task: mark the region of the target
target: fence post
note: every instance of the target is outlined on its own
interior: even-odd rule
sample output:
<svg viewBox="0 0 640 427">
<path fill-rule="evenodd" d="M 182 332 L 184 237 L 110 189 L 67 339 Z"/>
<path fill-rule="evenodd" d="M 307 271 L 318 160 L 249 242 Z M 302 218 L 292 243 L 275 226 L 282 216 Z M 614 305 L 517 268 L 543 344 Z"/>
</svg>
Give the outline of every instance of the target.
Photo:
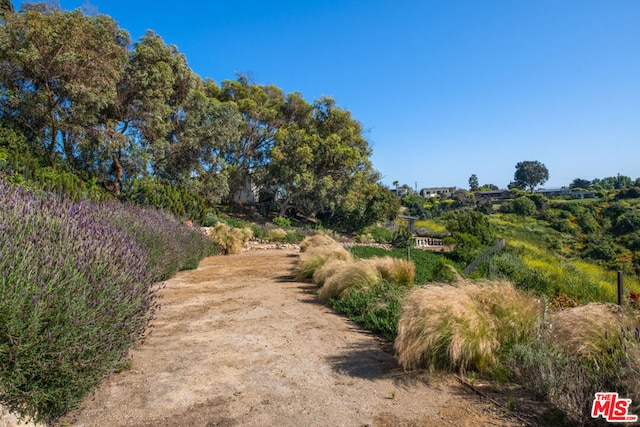
<svg viewBox="0 0 640 427">
<path fill-rule="evenodd" d="M 623 305 L 624 301 L 624 297 L 623 296 L 624 292 L 623 287 L 623 274 L 622 270 L 617 272 L 618 284 L 617 288 L 618 290 L 618 305 Z"/>
</svg>

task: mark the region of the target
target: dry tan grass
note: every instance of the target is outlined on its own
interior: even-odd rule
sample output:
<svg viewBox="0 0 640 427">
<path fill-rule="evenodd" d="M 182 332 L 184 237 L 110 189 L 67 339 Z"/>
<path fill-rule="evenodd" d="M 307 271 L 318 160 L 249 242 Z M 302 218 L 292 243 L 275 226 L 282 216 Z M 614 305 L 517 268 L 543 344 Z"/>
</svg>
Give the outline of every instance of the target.
<svg viewBox="0 0 640 427">
<path fill-rule="evenodd" d="M 412 291 L 406 298 L 402 306 L 395 346 L 397 359 L 405 369 L 426 368 L 430 370 L 460 370 L 473 369 L 482 371 L 491 368 L 496 362 L 497 352 L 503 344 L 523 339 L 534 332 L 540 318 L 540 303 L 518 293 L 512 284 L 504 282 L 487 282 L 480 284 L 467 281 L 456 286 L 444 285 L 434 285 Z"/>
<path fill-rule="evenodd" d="M 236 228 L 232 229 L 227 225 L 219 221 L 211 230 L 210 228 L 209 236 L 217 245 L 223 254 L 238 254 L 242 252 L 243 246 L 244 244 L 253 234 L 250 228 L 243 228 L 245 229 Z"/>
<path fill-rule="evenodd" d="M 346 262 L 342 265 L 337 267 L 332 275 L 327 277 L 323 285 L 320 289 L 318 295 L 321 300 L 327 301 L 333 298 L 339 298 L 345 295 L 348 290 L 355 287 L 366 287 L 373 286 L 381 280 L 381 276 L 374 263 L 369 260 L 358 260 L 354 262 Z"/>
<path fill-rule="evenodd" d="M 280 242 L 284 241 L 285 237 L 287 236 L 287 232 L 284 229 L 280 228 L 273 228 L 275 229 L 270 229 L 266 231 L 264 235 L 264 239 L 270 242 Z"/>
<path fill-rule="evenodd" d="M 597 367 L 607 369 L 612 361 L 607 356 L 620 347 L 623 330 L 629 325 L 632 335 L 638 324 L 638 320 L 633 318 L 630 314 L 621 307 L 610 303 L 591 303 L 583 306 L 568 308 L 555 313 L 551 320 L 551 325 L 548 336 L 552 345 L 563 350 L 568 355 L 573 355 L 594 362 Z"/>
<path fill-rule="evenodd" d="M 320 268 L 316 269 L 313 275 L 312 279 L 313 283 L 319 287 L 323 286 L 325 282 L 328 278 L 332 276 L 341 268 L 348 264 L 352 263 L 352 260 L 337 259 L 328 259 Z"/>
<path fill-rule="evenodd" d="M 306 252 L 301 253 L 296 268 L 296 276 L 298 280 L 308 280 L 312 278 L 316 270 L 323 266 L 329 259 L 338 259 L 346 261 L 353 261 L 353 256 L 346 249 L 336 242 L 334 241 L 332 245 L 314 246 L 308 247 Z"/>
<path fill-rule="evenodd" d="M 310 247 L 331 246 L 337 244 L 336 240 L 326 234 L 322 233 L 318 233 L 311 236 L 306 237 L 300 244 L 300 252 L 306 252 Z"/>
<path fill-rule="evenodd" d="M 373 257 L 371 260 L 379 271 L 383 279 L 404 286 L 412 286 L 415 276 L 415 264 L 411 261 L 389 257 Z"/>
</svg>

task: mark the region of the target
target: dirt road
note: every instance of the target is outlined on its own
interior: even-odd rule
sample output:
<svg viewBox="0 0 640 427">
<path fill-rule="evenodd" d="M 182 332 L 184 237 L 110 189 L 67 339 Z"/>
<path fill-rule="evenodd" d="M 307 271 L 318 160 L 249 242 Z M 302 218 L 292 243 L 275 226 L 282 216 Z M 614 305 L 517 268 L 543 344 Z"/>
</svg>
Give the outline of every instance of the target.
<svg viewBox="0 0 640 427">
<path fill-rule="evenodd" d="M 162 307 L 149 338 L 131 352 L 131 369 L 111 377 L 78 410 L 62 420 L 62 425 L 89 426 L 487 426 L 514 426 L 519 424 L 487 401 L 475 395 L 450 376 L 424 379 L 403 372 L 396 363 L 389 345 L 317 302 L 312 285 L 292 281 L 289 274 L 298 252 L 293 250 L 252 250 L 239 255 L 206 258 L 197 270 L 180 273 L 167 282 L 162 294 Z"/>
</svg>

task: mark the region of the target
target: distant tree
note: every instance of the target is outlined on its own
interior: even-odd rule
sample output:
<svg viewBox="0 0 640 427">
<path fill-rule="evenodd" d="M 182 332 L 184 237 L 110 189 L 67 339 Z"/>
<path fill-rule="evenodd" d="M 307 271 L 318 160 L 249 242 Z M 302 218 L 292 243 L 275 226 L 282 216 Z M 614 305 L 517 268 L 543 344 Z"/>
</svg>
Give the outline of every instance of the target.
<svg viewBox="0 0 640 427">
<path fill-rule="evenodd" d="M 402 197 L 402 205 L 408 208 L 409 215 L 420 217 L 425 217 L 425 199 L 418 194 L 414 193 L 410 193 Z"/>
<path fill-rule="evenodd" d="M 634 184 L 633 180 L 630 177 L 618 174 L 616 178 L 615 189 L 626 189 L 632 187 Z"/>
<path fill-rule="evenodd" d="M 575 178 L 571 184 L 570 183 L 570 188 L 572 189 L 576 188 L 577 189 L 587 189 L 591 187 L 593 182 L 585 179 L 577 178 Z"/>
<path fill-rule="evenodd" d="M 612 190 L 615 188 L 616 184 L 616 177 L 604 177 L 606 178 L 599 179 L 597 178 L 592 181 L 592 187 L 597 189 L 608 190 Z"/>
<path fill-rule="evenodd" d="M 637 178 L 635 181 L 634 186 L 636 187 L 640 187 L 640 178 Z"/>
<path fill-rule="evenodd" d="M 475 205 L 474 204 L 475 199 L 473 193 L 461 189 L 459 190 L 455 191 L 451 198 L 454 202 L 454 207 L 456 208 Z"/>
<path fill-rule="evenodd" d="M 397 180 L 393 182 L 393 185 L 395 189 L 395 195 L 398 196 L 399 196 L 398 192 L 399 184 L 399 180 L 398 182 Z"/>
<path fill-rule="evenodd" d="M 491 184 L 485 184 L 479 187 L 479 191 L 490 191 L 499 190 L 499 188 L 497 185 Z"/>
<path fill-rule="evenodd" d="M 478 191 L 479 189 L 479 182 L 477 176 L 474 174 L 472 174 L 468 181 L 469 183 L 470 191 Z"/>
<path fill-rule="evenodd" d="M 407 195 L 410 195 L 415 193 L 415 191 L 413 188 L 406 184 L 403 184 L 399 189 L 399 194 L 402 198 L 403 197 Z"/>
<path fill-rule="evenodd" d="M 490 224 L 487 216 L 478 212 L 470 212 L 468 213 L 461 213 L 447 223 L 447 230 L 453 234 L 462 233 L 471 235 L 478 239 L 483 244 L 494 244 L 495 233 L 491 224 Z"/>
<path fill-rule="evenodd" d="M 520 182 L 513 181 L 508 184 L 508 189 L 511 190 L 518 190 L 523 191 L 526 189 L 526 185 Z"/>
<path fill-rule="evenodd" d="M 549 177 L 549 172 L 545 165 L 538 161 L 523 161 L 516 164 L 516 171 L 514 175 L 514 181 L 520 185 L 530 189 L 530 192 L 533 193 L 536 186 L 545 183 Z"/>
</svg>

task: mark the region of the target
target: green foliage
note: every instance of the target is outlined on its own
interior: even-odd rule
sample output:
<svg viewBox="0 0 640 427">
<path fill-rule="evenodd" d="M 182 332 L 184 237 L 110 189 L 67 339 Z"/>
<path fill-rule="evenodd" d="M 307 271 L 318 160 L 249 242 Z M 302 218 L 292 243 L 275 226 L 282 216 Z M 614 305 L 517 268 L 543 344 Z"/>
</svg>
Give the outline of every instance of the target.
<svg viewBox="0 0 640 427">
<path fill-rule="evenodd" d="M 202 224 L 205 227 L 211 227 L 215 225 L 216 223 L 221 222 L 225 223 L 225 221 L 219 218 L 215 213 L 210 212 L 208 213 L 207 213 L 204 220 Z"/>
<path fill-rule="evenodd" d="M 17 180 L 31 180 L 37 167 L 45 164 L 56 170 L 53 186 L 78 187 L 59 171 L 70 171 L 89 183 L 91 177 L 95 183 L 119 197 L 124 190 L 126 200 L 162 207 L 181 217 L 203 223 L 206 210 L 224 200 L 230 205 L 252 203 L 252 187 L 265 191 L 282 216 L 290 210 L 297 215 L 316 218 L 337 229 L 353 232 L 373 223 L 396 217 L 399 207 L 396 197 L 381 184 L 370 160 L 371 149 L 359 122 L 327 96 L 308 104 L 299 93 L 286 94 L 278 86 L 253 84 L 245 75 L 218 85 L 214 81 L 200 79 L 189 67 L 185 56 L 150 30 L 129 48 L 129 35 L 107 15 L 89 16 L 78 10 L 69 13 L 45 4 L 25 4 L 19 12 L 9 14 L 0 29 L 0 56 L 4 60 L 0 75 L 0 121 L 27 136 L 20 149 L 14 149 L 0 129 L 0 168 Z M 170 189 L 162 189 L 158 184 L 138 183 L 142 180 L 158 181 Z"/>
<path fill-rule="evenodd" d="M 586 257 L 594 260 L 611 261 L 615 259 L 617 254 L 616 253 L 612 246 L 613 244 L 612 240 L 600 238 L 600 239 L 594 237 L 588 239 L 582 251 L 583 255 Z"/>
<path fill-rule="evenodd" d="M 467 213 L 460 213 L 447 223 L 447 230 L 452 233 L 461 233 L 476 237 L 480 244 L 488 245 L 494 243 L 495 237 L 495 233 L 486 215 L 478 212 L 469 212 Z"/>
<path fill-rule="evenodd" d="M 282 228 L 290 228 L 291 226 L 291 222 L 289 219 L 282 217 L 275 217 L 272 221 L 274 224 Z"/>
<path fill-rule="evenodd" d="M 520 197 L 512 201 L 512 209 L 513 213 L 524 216 L 530 216 L 534 214 L 536 210 L 536 205 L 530 198 L 526 197 Z"/>
<path fill-rule="evenodd" d="M 369 233 L 372 237 L 375 242 L 378 243 L 385 244 L 390 243 L 393 237 L 393 232 L 389 229 L 385 227 L 373 226 L 365 229 L 365 232 Z"/>
<path fill-rule="evenodd" d="M 549 173 L 545 165 L 538 161 L 523 161 L 516 164 L 516 171 L 514 175 L 514 182 L 522 188 L 528 187 L 532 193 L 537 185 L 543 184 L 549 179 Z"/>
<path fill-rule="evenodd" d="M 413 193 L 402 197 L 402 205 L 408 208 L 409 215 L 418 217 L 419 218 L 424 218 L 426 214 L 425 211 L 425 204 L 426 202 L 424 198 L 418 194 Z"/>
<path fill-rule="evenodd" d="M 306 234 L 302 231 L 298 229 L 294 229 L 287 232 L 287 233 L 283 239 L 283 243 L 293 244 L 298 243 L 299 243 L 306 238 Z"/>
<path fill-rule="evenodd" d="M 591 234 L 595 232 L 599 229 L 599 225 L 594 215 L 590 212 L 585 212 L 578 215 L 576 219 L 576 223 L 581 229 L 583 233 L 587 234 Z"/>
<path fill-rule="evenodd" d="M 560 286 L 537 269 L 531 269 L 523 262 L 517 254 L 507 250 L 499 253 L 490 258 L 489 263 L 481 267 L 481 270 L 490 277 L 502 277 L 512 281 L 519 288 L 533 293 L 539 295 L 543 295 L 552 298 L 560 292 Z"/>
<path fill-rule="evenodd" d="M 470 191 L 479 191 L 479 182 L 477 176 L 474 174 L 472 174 L 468 181 L 469 183 Z"/>
<path fill-rule="evenodd" d="M 454 272 L 455 267 L 443 257 L 438 259 L 432 274 L 433 281 L 443 283 L 453 283 L 457 280 L 456 276 Z"/>
<path fill-rule="evenodd" d="M 428 251 L 418 250 L 412 250 L 410 253 L 412 262 L 415 264 L 416 272 L 414 282 L 417 284 L 424 284 L 440 280 L 436 272 L 445 258 L 443 254 Z M 365 259 L 377 257 L 384 257 L 388 256 L 400 259 L 407 259 L 407 253 L 406 249 L 396 249 L 388 250 L 380 248 L 361 246 L 352 246 L 349 250 L 355 257 Z"/>
<path fill-rule="evenodd" d="M 399 306 L 409 288 L 383 280 L 370 287 L 356 288 L 351 289 L 343 298 L 332 300 L 330 304 L 337 312 L 345 314 L 352 320 L 361 324 L 367 329 L 382 336 L 391 341 L 397 337 L 397 326 L 399 315 Z"/>
<path fill-rule="evenodd" d="M 161 183 L 159 180 L 150 178 L 143 178 L 132 181 L 122 194 L 123 199 L 139 205 L 153 206 L 161 209 L 165 209 L 171 212 L 179 218 L 188 219 L 201 224 L 205 221 L 207 211 L 206 204 L 203 198 L 197 194 L 192 193 L 184 189 L 175 188 L 174 186 Z"/>
<path fill-rule="evenodd" d="M 451 237 L 444 238 L 444 244 L 455 246 L 450 255 L 455 259 L 466 264 L 470 263 L 482 254 L 485 247 L 481 242 L 479 238 L 467 233 L 457 232 Z"/>
<path fill-rule="evenodd" d="M 390 242 L 393 247 L 397 248 L 401 248 L 414 247 L 415 241 L 410 231 L 400 228 L 392 234 L 391 240 Z"/>
<path fill-rule="evenodd" d="M 4 202 L 0 207 L 0 328 L 4 333 L 0 335 L 0 399 L 3 405 L 41 421 L 50 421 L 70 410 L 89 394 L 104 377 L 117 369 L 130 347 L 139 340 L 157 308 L 155 283 L 165 279 L 179 269 L 196 267 L 202 257 L 211 253 L 212 246 L 198 230 L 188 228 L 162 213 L 152 210 L 128 207 L 114 201 L 97 204 L 73 201 L 59 195 L 38 193 L 0 181 L 0 196 Z"/>
</svg>

